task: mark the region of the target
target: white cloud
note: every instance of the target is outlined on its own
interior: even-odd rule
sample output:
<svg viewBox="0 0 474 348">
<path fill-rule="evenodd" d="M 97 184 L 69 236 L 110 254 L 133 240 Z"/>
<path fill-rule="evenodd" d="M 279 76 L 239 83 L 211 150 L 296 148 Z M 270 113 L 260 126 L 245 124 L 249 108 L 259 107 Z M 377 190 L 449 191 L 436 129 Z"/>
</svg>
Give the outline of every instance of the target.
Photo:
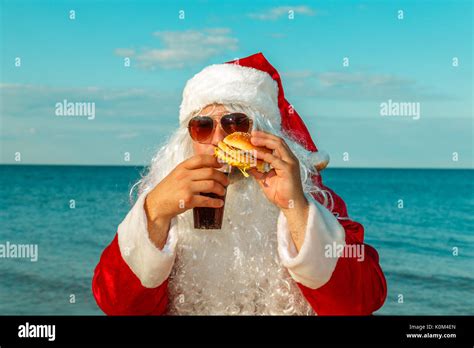
<svg viewBox="0 0 474 348">
<path fill-rule="evenodd" d="M 57 87 L 15 84 L 0 84 L 0 94 L 2 98 L 2 121 L 5 127 L 2 132 L 9 133 L 27 132 L 31 134 L 36 134 L 47 128 L 59 130 L 78 131 L 83 130 L 112 132 L 116 134 L 130 133 L 129 129 L 138 130 L 145 130 L 161 125 L 155 121 L 161 119 L 165 123 L 177 121 L 181 96 L 179 92 L 135 88 L 121 89 L 112 89 L 93 87 L 61 88 Z M 95 102 L 96 116 L 95 121 L 83 122 L 78 122 L 71 119 L 66 120 L 55 116 L 55 105 L 65 99 L 71 102 Z"/>
<path fill-rule="evenodd" d="M 238 49 L 238 39 L 230 35 L 231 31 L 229 28 L 208 28 L 200 31 L 196 30 L 178 31 L 162 31 L 154 32 L 153 36 L 157 37 L 162 43 L 163 48 L 143 48 L 138 51 L 132 49 L 122 48 L 115 49 L 115 55 L 135 57 L 139 67 L 147 69 L 155 69 L 159 67 L 166 69 L 181 68 L 201 63 L 213 57 L 230 51 L 234 51 Z"/>
<path fill-rule="evenodd" d="M 313 71 L 309 70 L 300 70 L 296 71 L 282 72 L 282 76 L 285 78 L 292 79 L 297 79 L 308 78 L 314 76 L 315 74 Z"/>
<path fill-rule="evenodd" d="M 126 164 L 143 164 L 148 162 L 155 150 L 157 145 L 162 143 L 178 126 L 179 105 L 181 98 L 181 91 L 132 88 L 70 87 L 62 87 L 0 83 L 1 122 L 0 135 L 2 142 L 0 149 L 0 163 L 13 163 L 15 152 L 21 151 L 23 163 L 123 164 L 123 152 L 128 151 L 132 154 L 132 162 Z M 71 102 L 95 102 L 96 116 L 94 120 L 72 117 L 68 118 L 55 116 L 55 104 L 66 99 Z"/>
<path fill-rule="evenodd" d="M 314 10 L 307 6 L 278 6 L 280 7 L 275 7 L 263 12 L 257 13 L 250 13 L 248 16 L 255 19 L 262 20 L 276 20 L 281 17 L 288 15 L 290 10 L 291 10 L 296 14 L 308 16 L 313 16 L 317 13 Z"/>
<path fill-rule="evenodd" d="M 353 100 L 380 100 L 380 98 L 390 97 L 395 98 L 401 97 L 406 98 L 419 98 L 428 99 L 439 98 L 448 99 L 448 95 L 437 93 L 432 86 L 423 86 L 416 80 L 389 74 L 362 72 L 317 72 L 309 70 L 301 70 L 297 71 L 290 71 L 282 74 L 283 78 L 287 80 L 292 92 L 303 97 L 330 98 Z"/>
<path fill-rule="evenodd" d="M 332 87 L 352 85 L 363 86 L 372 86 L 376 87 L 385 86 L 405 86 L 412 85 L 414 81 L 413 80 L 400 78 L 396 76 L 388 74 L 370 74 L 358 72 L 351 73 L 337 72 L 325 72 L 317 75 L 317 77 L 322 86 L 327 87 Z"/>
</svg>

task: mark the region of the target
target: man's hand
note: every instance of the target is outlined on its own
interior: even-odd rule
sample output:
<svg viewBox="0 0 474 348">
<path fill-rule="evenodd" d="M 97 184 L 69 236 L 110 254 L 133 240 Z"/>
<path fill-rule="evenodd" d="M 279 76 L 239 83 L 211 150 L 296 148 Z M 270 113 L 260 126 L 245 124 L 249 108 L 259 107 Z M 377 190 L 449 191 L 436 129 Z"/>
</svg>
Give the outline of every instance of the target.
<svg viewBox="0 0 474 348">
<path fill-rule="evenodd" d="M 254 146 L 261 146 L 273 150 L 273 154 L 269 153 L 258 152 L 256 157 L 268 163 L 274 168 L 265 174 L 258 172 L 254 167 L 248 171 L 258 182 L 268 200 L 280 208 L 287 218 L 289 228 L 296 247 L 299 250 L 302 245 L 304 240 L 309 204 L 304 194 L 301 181 L 299 162 L 286 143 L 283 139 L 274 135 L 260 131 L 253 131 L 251 141 Z"/>
<path fill-rule="evenodd" d="M 148 194 L 145 200 L 145 208 L 148 224 L 148 231 L 151 239 L 158 248 L 162 249 L 167 240 L 170 223 L 172 218 L 179 214 L 184 212 L 189 209 L 196 207 L 220 208 L 224 204 L 223 200 L 200 195 L 199 193 L 214 193 L 221 196 L 225 195 L 225 187 L 229 184 L 229 180 L 225 174 L 216 169 L 222 166 L 213 155 L 196 155 L 182 162 L 172 171 Z"/>
</svg>

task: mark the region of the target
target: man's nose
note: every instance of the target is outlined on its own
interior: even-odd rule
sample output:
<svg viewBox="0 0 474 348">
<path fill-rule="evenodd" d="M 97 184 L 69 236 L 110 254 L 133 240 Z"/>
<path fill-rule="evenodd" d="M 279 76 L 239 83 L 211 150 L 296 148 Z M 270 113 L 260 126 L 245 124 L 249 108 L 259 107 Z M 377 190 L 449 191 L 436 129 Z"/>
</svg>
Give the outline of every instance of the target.
<svg viewBox="0 0 474 348">
<path fill-rule="evenodd" d="M 218 142 L 223 140 L 226 135 L 226 134 L 219 125 L 216 125 L 216 127 L 212 137 L 211 142 L 214 146 L 217 146 Z"/>
</svg>

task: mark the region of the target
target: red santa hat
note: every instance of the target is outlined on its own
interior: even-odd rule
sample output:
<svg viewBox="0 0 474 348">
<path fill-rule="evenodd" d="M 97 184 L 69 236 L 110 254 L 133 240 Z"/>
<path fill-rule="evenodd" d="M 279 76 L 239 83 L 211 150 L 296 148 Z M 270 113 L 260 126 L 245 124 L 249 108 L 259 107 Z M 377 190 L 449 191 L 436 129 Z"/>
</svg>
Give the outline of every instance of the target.
<svg viewBox="0 0 474 348">
<path fill-rule="evenodd" d="M 180 108 L 180 122 L 185 123 L 193 113 L 212 103 L 227 104 L 236 103 L 250 106 L 258 111 L 273 124 L 279 126 L 284 133 L 309 151 L 315 152 L 313 162 L 318 170 L 323 170 L 329 160 L 327 155 L 318 151 L 302 119 L 290 103 L 285 99 L 284 92 L 280 76 L 276 69 L 269 63 L 261 52 L 247 57 L 227 62 L 223 64 L 216 64 L 206 67 L 187 82 L 183 92 L 183 99 Z"/>
</svg>

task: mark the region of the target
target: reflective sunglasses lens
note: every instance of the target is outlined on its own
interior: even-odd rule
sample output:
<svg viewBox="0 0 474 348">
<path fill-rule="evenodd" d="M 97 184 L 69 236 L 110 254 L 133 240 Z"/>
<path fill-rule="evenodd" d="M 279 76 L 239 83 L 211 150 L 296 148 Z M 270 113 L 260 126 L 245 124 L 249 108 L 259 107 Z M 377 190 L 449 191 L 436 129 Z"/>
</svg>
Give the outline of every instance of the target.
<svg viewBox="0 0 474 348">
<path fill-rule="evenodd" d="M 197 116 L 192 118 L 189 122 L 188 127 L 189 133 L 192 139 L 196 141 L 200 142 L 204 141 L 210 137 L 213 131 L 214 126 L 214 122 L 212 118 L 207 116 Z"/>
<path fill-rule="evenodd" d="M 224 131 L 228 134 L 235 132 L 248 132 L 250 129 L 250 120 L 248 116 L 242 113 L 233 113 L 223 116 L 221 119 L 221 125 Z"/>
</svg>

